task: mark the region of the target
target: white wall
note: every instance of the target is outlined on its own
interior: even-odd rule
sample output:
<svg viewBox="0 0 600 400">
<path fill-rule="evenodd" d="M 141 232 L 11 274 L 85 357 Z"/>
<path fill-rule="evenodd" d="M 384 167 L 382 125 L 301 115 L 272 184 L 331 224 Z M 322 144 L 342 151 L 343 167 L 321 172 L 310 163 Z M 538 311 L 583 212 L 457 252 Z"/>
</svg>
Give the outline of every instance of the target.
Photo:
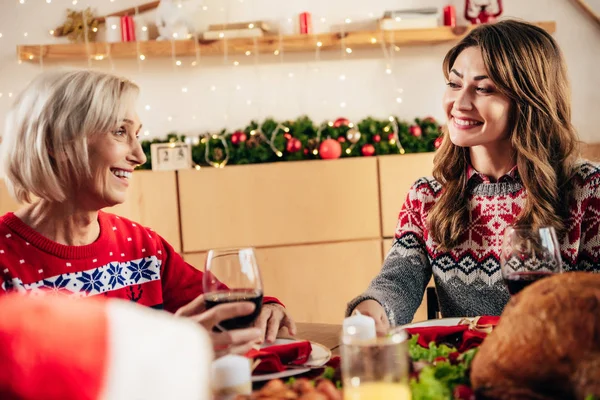
<svg viewBox="0 0 600 400">
<path fill-rule="evenodd" d="M 148 59 L 139 65 L 135 60 L 113 60 L 114 71 L 131 78 L 141 85 L 140 113 L 144 126 L 150 136 L 162 136 L 172 130 L 193 134 L 227 127 L 232 129 L 243 126 L 252 119 L 270 116 L 283 119 L 307 114 L 317 121 L 342 116 L 357 120 L 370 115 L 385 118 L 392 113 L 406 119 L 430 115 L 443 119 L 440 102 L 444 86 L 440 67 L 442 59 L 450 44 L 445 45 L 402 48 L 395 52 L 393 60 L 386 60 L 380 50 L 355 51 L 342 62 L 339 52 L 323 53 L 320 61 L 315 61 L 315 54 L 283 54 L 283 58 L 272 55 L 260 55 L 258 67 L 251 56 L 231 57 L 225 65 L 223 57 L 202 57 L 200 67 L 191 67 L 192 59 L 184 59 L 181 67 L 173 68 L 171 59 Z M 573 87 L 574 122 L 584 141 L 599 142 L 600 108 L 600 30 L 571 0 L 504 0 L 505 15 L 536 21 L 553 20 L 557 22 L 556 37 L 566 55 Z M 21 5 L 18 0 L 1 0 L 0 5 L 0 115 L 2 122 L 14 95 L 43 67 L 27 63 L 17 64 L 16 49 L 18 44 L 56 43 L 65 40 L 51 37 L 48 31 L 63 22 L 67 8 L 94 7 L 101 16 L 148 0 L 79 0 L 75 7 L 70 0 L 27 0 Z M 303 11 L 311 12 L 317 29 L 326 29 L 328 25 L 340 23 L 347 17 L 356 21 L 380 16 L 384 10 L 421 6 L 443 6 L 449 2 L 455 5 L 460 16 L 464 0 L 204 0 L 208 8 L 203 17 L 203 24 L 261 19 L 285 21 Z M 93 68 L 111 70 L 110 61 L 93 61 Z M 394 64 L 392 75 L 385 74 L 386 62 Z M 588 0 L 600 13 L 600 0 Z M 232 67 L 233 60 L 240 60 L 240 66 Z M 347 77 L 345 81 L 338 80 L 341 73 Z M 153 13 L 148 13 L 147 18 L 153 21 Z M 87 66 L 87 62 L 70 65 Z M 47 65 L 43 68 L 54 68 L 58 65 Z"/>
</svg>

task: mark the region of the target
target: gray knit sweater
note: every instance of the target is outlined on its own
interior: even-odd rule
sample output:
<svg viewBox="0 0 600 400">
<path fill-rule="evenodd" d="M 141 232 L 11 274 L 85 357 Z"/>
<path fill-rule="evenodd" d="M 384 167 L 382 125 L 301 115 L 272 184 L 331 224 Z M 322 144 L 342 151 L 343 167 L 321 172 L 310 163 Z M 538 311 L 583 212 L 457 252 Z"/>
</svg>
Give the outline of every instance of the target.
<svg viewBox="0 0 600 400">
<path fill-rule="evenodd" d="M 366 291 L 348 304 L 347 315 L 361 302 L 368 299 L 376 300 L 383 306 L 392 325 L 398 325 L 410 322 L 422 300 L 425 287 L 433 275 L 443 317 L 454 317 L 488 315 L 500 315 L 509 298 L 500 271 L 500 251 L 505 228 L 512 223 L 525 204 L 527 194 L 515 169 L 494 183 L 473 169 L 469 167 L 467 192 L 470 214 L 470 221 L 464 232 L 460 244 L 448 252 L 438 251 L 436 244 L 427 231 L 425 222 L 430 208 L 438 200 L 442 187 L 434 178 L 421 178 L 412 186 L 400 213 L 393 245 L 386 257 L 381 271 L 373 280 Z M 600 170 L 598 166 L 587 162 L 582 162 L 575 177 L 566 234 L 560 239 L 564 270 L 598 271 L 600 267 Z"/>
</svg>

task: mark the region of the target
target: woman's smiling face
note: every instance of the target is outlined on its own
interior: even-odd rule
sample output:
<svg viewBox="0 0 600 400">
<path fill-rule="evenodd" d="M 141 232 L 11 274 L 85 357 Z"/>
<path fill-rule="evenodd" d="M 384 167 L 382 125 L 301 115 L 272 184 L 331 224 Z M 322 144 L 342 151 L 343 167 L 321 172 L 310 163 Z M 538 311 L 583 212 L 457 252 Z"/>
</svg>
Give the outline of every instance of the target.
<svg viewBox="0 0 600 400">
<path fill-rule="evenodd" d="M 458 146 L 468 147 L 493 145 L 498 142 L 507 140 L 509 136 L 509 117 L 511 105 L 510 99 L 499 91 L 489 77 L 479 47 L 470 47 L 465 49 L 459 54 L 451 68 L 448 78 L 447 87 L 443 99 L 443 106 L 448 119 L 447 125 L 451 142 Z"/>
</svg>

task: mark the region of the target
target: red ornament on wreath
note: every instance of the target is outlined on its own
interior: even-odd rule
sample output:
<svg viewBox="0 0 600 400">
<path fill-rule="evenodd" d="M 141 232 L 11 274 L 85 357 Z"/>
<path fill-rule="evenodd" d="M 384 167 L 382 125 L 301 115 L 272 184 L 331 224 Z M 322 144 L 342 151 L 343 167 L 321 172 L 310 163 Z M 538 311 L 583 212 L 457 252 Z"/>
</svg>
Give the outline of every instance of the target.
<svg viewBox="0 0 600 400">
<path fill-rule="evenodd" d="M 347 126 L 351 123 L 350 122 L 348 119 L 344 118 L 339 118 L 334 121 L 332 126 L 335 128 L 338 128 L 342 126 Z"/>
<path fill-rule="evenodd" d="M 333 139 L 327 139 L 322 141 L 319 148 L 319 154 L 322 159 L 336 159 L 340 157 L 342 152 L 341 144 L 337 141 Z"/>
<path fill-rule="evenodd" d="M 337 139 L 338 142 L 340 143 L 344 143 L 346 142 L 346 138 L 343 136 L 339 136 Z"/>
<path fill-rule="evenodd" d="M 410 134 L 415 137 L 421 137 L 422 135 L 422 130 L 420 126 L 418 125 L 411 125 L 409 129 Z"/>
<path fill-rule="evenodd" d="M 394 133 L 390 133 L 389 135 L 388 133 L 388 141 L 396 140 L 395 139 L 395 135 Z"/>
<path fill-rule="evenodd" d="M 299 151 L 302 149 L 302 145 L 301 141 L 297 138 L 291 138 L 287 141 L 286 146 L 286 151 L 289 153 L 294 153 Z"/>
<path fill-rule="evenodd" d="M 366 144 L 362 146 L 361 151 L 362 155 L 367 157 L 369 156 L 373 156 L 375 153 L 375 147 L 371 144 Z"/>
<path fill-rule="evenodd" d="M 373 141 L 376 143 L 379 143 L 381 140 L 381 136 L 379 134 L 375 134 L 373 137 Z"/>
<path fill-rule="evenodd" d="M 435 149 L 439 149 L 440 148 L 442 144 L 443 138 L 441 135 L 440 137 L 436 138 L 434 142 L 434 147 Z"/>
<path fill-rule="evenodd" d="M 235 131 L 231 136 L 231 140 L 232 144 L 237 145 L 238 145 L 245 142 L 247 139 L 247 135 L 242 131 Z"/>
</svg>

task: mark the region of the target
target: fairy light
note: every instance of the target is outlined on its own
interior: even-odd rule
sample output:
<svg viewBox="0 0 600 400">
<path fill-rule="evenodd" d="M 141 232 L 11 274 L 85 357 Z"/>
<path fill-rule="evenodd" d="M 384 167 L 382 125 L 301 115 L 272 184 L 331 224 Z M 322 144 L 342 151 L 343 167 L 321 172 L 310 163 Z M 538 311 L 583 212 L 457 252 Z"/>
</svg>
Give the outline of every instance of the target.
<svg viewBox="0 0 600 400">
<path fill-rule="evenodd" d="M 19 0 L 20 5 L 21 4 L 25 4 L 25 0 Z"/>
<path fill-rule="evenodd" d="M 346 53 L 351 54 L 352 53 L 352 49 L 350 48 L 346 48 Z"/>
<path fill-rule="evenodd" d="M 172 116 L 168 116 L 167 120 L 170 122 L 173 120 Z"/>
<path fill-rule="evenodd" d="M 0 38 L 4 37 L 3 36 L 2 32 L 1 34 L 0 32 Z"/>
<path fill-rule="evenodd" d="M 116 30 L 117 29 L 117 25 L 116 24 L 112 24 L 111 27 L 111 29 Z"/>
<path fill-rule="evenodd" d="M 226 35 L 222 32 L 220 33 L 219 34 L 219 38 L 224 38 L 225 36 Z"/>
<path fill-rule="evenodd" d="M 197 64 L 197 63 L 198 62 L 194 61 L 190 64 L 195 67 Z"/>
<path fill-rule="evenodd" d="M 339 78 L 342 82 L 343 81 L 346 79 L 346 76 L 342 74 L 342 75 L 339 76 Z"/>
<path fill-rule="evenodd" d="M 352 22 L 353 21 L 349 18 L 346 18 L 345 21 L 346 24 L 348 24 Z"/>
<path fill-rule="evenodd" d="M 202 8 L 203 11 L 207 11 L 208 10 L 208 6 L 204 5 Z"/>
<path fill-rule="evenodd" d="M 186 87 L 184 87 L 181 89 L 183 93 L 188 93 L 188 88 Z"/>
<path fill-rule="evenodd" d="M 319 41 L 316 43 L 317 47 L 322 47 L 322 45 L 323 45 L 321 41 Z"/>
<path fill-rule="evenodd" d="M 12 97 L 13 93 L 11 92 L 9 92 L 8 95 L 9 98 Z"/>
<path fill-rule="evenodd" d="M 322 22 L 320 23 L 325 23 L 326 22 L 326 18 L 325 17 L 321 17 L 320 21 Z"/>
<path fill-rule="evenodd" d="M 250 106 L 252 104 L 252 100 L 248 99 L 246 102 L 246 104 Z"/>
<path fill-rule="evenodd" d="M 182 64 L 183 63 L 179 60 L 178 60 L 174 63 L 178 66 L 181 66 Z"/>
<path fill-rule="evenodd" d="M 402 103 L 402 98 L 401 97 L 397 97 L 396 100 L 397 103 Z"/>
<path fill-rule="evenodd" d="M 77 0 L 73 0 L 72 3 L 73 5 L 77 5 L 78 1 Z"/>
<path fill-rule="evenodd" d="M 151 106 L 150 105 L 146 105 L 145 108 L 145 110 L 149 111 L 151 108 Z"/>
<path fill-rule="evenodd" d="M 238 62 L 237 60 L 233 62 L 233 64 L 234 66 L 238 66 L 239 64 L 239 60 Z"/>
<path fill-rule="evenodd" d="M 241 90 L 241 86 L 240 85 L 236 85 L 236 90 Z"/>
<path fill-rule="evenodd" d="M 95 58 L 93 59 L 100 61 L 104 59 L 104 56 L 102 55 L 97 55 L 93 57 Z"/>
<path fill-rule="evenodd" d="M 294 73 L 293 72 L 289 72 L 288 75 L 289 78 L 293 78 L 294 77 Z"/>
<path fill-rule="evenodd" d="M 392 71 L 390 67 L 387 67 L 385 71 L 388 75 L 392 73 Z"/>
<path fill-rule="evenodd" d="M 149 29 L 148 28 L 147 26 L 142 26 L 141 30 L 145 32 Z"/>
<path fill-rule="evenodd" d="M 33 55 L 29 55 L 28 59 L 29 57 L 29 60 L 33 60 L 34 58 L 34 56 Z"/>
<path fill-rule="evenodd" d="M 216 86 L 212 85 L 210 88 L 210 90 L 214 92 L 215 90 L 216 92 Z"/>
<path fill-rule="evenodd" d="M 275 50 L 274 53 L 275 56 L 279 55 L 279 50 Z"/>
<path fill-rule="evenodd" d="M 178 37 L 178 33 L 176 32 L 172 34 L 173 38 L 177 39 Z"/>
<path fill-rule="evenodd" d="M 54 35 L 55 30 L 54 32 L 54 30 L 50 30 L 49 33 L 50 35 Z"/>
<path fill-rule="evenodd" d="M 142 53 L 139 57 L 140 60 L 143 61 L 146 59 L 145 55 L 143 54 Z"/>
<path fill-rule="evenodd" d="M 246 56 L 250 56 L 251 55 L 251 51 L 246 51 L 245 54 Z"/>
<path fill-rule="evenodd" d="M 98 28 L 97 27 L 93 27 L 92 30 L 94 32 L 98 32 Z"/>
<path fill-rule="evenodd" d="M 150 131 L 149 130 L 145 130 L 144 132 L 144 136 L 149 136 L 150 135 Z"/>
<path fill-rule="evenodd" d="M 250 23 L 248 26 L 249 29 L 252 29 L 256 26 L 252 23 Z"/>
<path fill-rule="evenodd" d="M 345 108 L 346 106 L 346 102 L 341 102 L 340 105 L 341 108 Z"/>
<path fill-rule="evenodd" d="M 25 31 L 24 36 L 27 37 L 28 35 L 27 31 L 26 33 Z"/>
<path fill-rule="evenodd" d="M 376 44 L 377 43 L 377 39 L 373 37 L 372 39 L 371 37 L 371 42 L 372 44 Z"/>
<path fill-rule="evenodd" d="M 52 0 L 46 0 L 46 3 L 49 4 L 50 4 Z"/>
</svg>

